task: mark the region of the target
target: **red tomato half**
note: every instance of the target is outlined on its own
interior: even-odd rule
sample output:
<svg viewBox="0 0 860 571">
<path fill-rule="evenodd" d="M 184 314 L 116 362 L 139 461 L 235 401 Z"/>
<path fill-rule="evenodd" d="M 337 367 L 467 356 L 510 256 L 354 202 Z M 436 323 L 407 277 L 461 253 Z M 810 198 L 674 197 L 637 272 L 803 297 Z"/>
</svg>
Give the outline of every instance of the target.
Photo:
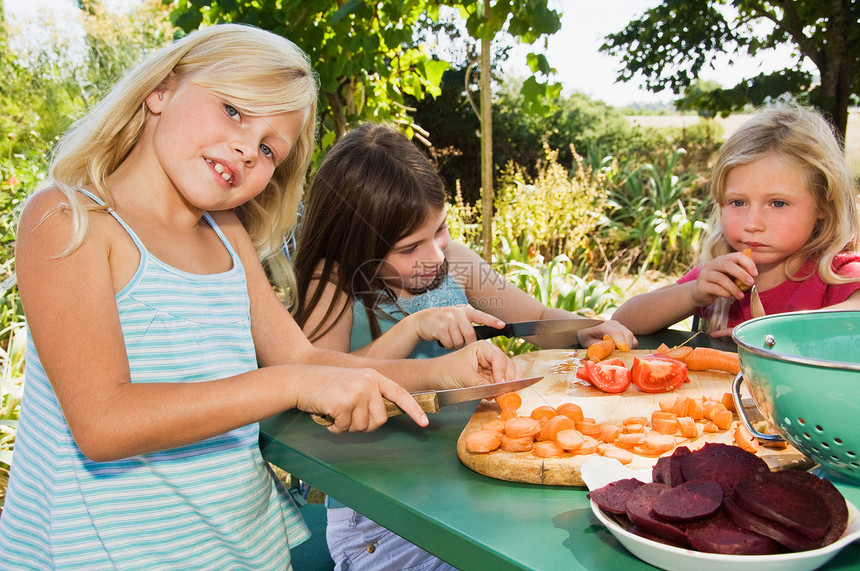
<svg viewBox="0 0 860 571">
<path fill-rule="evenodd" d="M 589 360 L 583 361 L 583 366 L 577 372 L 577 377 L 587 381 L 597 388 L 608 393 L 620 393 L 627 389 L 631 383 L 631 372 L 620 358 L 615 358 L 595 363 Z"/>
<path fill-rule="evenodd" d="M 685 363 L 662 355 L 648 355 L 641 358 L 634 357 L 634 362 L 631 369 L 632 381 L 641 391 L 651 393 L 668 392 L 676 389 L 687 381 L 687 367 Z"/>
</svg>

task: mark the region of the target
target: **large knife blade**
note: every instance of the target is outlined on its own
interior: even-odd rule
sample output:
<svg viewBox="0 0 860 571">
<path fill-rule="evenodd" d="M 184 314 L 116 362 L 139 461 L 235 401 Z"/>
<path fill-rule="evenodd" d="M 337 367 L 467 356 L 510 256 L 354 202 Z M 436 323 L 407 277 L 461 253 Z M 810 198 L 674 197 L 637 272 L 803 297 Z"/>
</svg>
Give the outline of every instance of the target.
<svg viewBox="0 0 860 571">
<path fill-rule="evenodd" d="M 439 407 L 493 397 L 511 392 L 517 391 L 532 385 L 541 380 L 544 376 L 539 376 L 509 381 L 459 388 L 436 391 L 431 391 L 412 393 L 413 397 L 426 413 L 435 413 L 439 412 Z M 329 416 L 316 413 L 312 413 L 311 415 L 315 423 L 325 426 L 333 425 L 333 419 Z M 391 401 L 384 399 L 388 417 L 404 413 L 401 408 Z"/>
<path fill-rule="evenodd" d="M 475 326 L 476 339 L 486 339 L 498 336 L 519 337 L 570 332 L 574 332 L 602 324 L 604 321 L 599 319 L 579 318 L 563 318 L 559 319 L 551 319 L 506 323 L 504 328 L 498 329 L 488 326 Z"/>
</svg>

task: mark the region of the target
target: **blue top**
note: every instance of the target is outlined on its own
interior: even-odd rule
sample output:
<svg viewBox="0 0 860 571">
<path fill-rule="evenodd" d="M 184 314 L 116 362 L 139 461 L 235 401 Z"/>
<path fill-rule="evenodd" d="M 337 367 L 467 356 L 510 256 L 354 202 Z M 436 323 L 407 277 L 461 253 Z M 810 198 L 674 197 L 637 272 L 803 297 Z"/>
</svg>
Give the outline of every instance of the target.
<svg viewBox="0 0 860 571">
<path fill-rule="evenodd" d="M 409 298 L 398 299 L 396 304 L 385 302 L 379 304 L 377 313 L 381 332 L 384 333 L 407 315 L 428 308 L 468 304 L 468 300 L 462 288 L 447 274 L 445 278 L 437 288 Z M 354 351 L 370 344 L 372 340 L 369 322 L 365 306 L 360 300 L 356 299 L 353 305 L 353 322 L 350 341 L 350 351 Z M 433 358 L 450 353 L 435 341 L 420 340 L 408 358 Z"/>
<path fill-rule="evenodd" d="M 310 535 L 287 491 L 272 475 L 260 454 L 257 422 L 183 447 L 107 462 L 95 462 L 85 457 L 74 441 L 55 394 L 41 364 L 32 339 L 28 334 L 24 392 L 5 507 L 0 522 L 0 565 L 4 569 L 255 569 L 288 569 L 290 562 L 289 547 L 305 540 Z M 231 255 L 233 267 L 226 272 L 206 275 L 192 274 L 173 268 L 149 254 L 134 232 L 112 212 L 138 246 L 141 258 L 137 273 L 116 297 L 133 382 L 205 382 L 257 369 L 244 268 L 237 254 L 208 214 L 203 215 Z"/>
</svg>

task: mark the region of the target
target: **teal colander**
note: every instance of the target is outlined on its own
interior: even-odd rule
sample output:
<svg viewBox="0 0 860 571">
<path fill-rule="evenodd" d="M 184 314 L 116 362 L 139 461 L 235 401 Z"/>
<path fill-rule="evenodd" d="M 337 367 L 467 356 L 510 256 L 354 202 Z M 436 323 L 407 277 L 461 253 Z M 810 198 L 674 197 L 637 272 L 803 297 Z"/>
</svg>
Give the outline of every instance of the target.
<svg viewBox="0 0 860 571">
<path fill-rule="evenodd" d="M 741 371 L 734 380 L 733 395 L 741 420 L 754 436 L 761 440 L 787 440 L 802 453 L 825 468 L 835 472 L 856 484 L 860 484 L 860 311 L 837 310 L 776 314 L 748 321 L 734 328 L 733 337 L 738 346 Z M 780 436 L 762 434 L 753 428 L 740 403 L 741 387 L 745 382 L 761 414 L 774 426 Z"/>
</svg>

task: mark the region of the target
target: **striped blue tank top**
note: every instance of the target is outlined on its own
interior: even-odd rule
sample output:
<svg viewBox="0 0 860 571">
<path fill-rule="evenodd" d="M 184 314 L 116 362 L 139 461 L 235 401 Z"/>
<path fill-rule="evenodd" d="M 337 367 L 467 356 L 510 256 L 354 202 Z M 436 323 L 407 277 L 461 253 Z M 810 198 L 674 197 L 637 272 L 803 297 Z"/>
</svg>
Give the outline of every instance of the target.
<svg viewBox="0 0 860 571">
<path fill-rule="evenodd" d="M 28 334 L 24 392 L 6 501 L 0 522 L 0 567 L 5 570 L 87 569 L 174 570 L 290 570 L 289 546 L 302 542 L 310 535 L 287 491 L 272 475 L 262 458 L 258 442 L 259 428 L 256 423 L 183 447 L 107 462 L 93 462 L 84 456 L 75 443 L 41 363 L 32 339 Z M 233 268 L 226 272 L 209 275 L 190 274 L 171 267 L 149 254 L 136 235 L 114 212 L 140 250 L 141 261 L 134 277 L 116 296 L 133 382 L 203 382 L 238 374 L 257 368 L 252 336 L 245 274 L 240 259 L 209 215 L 204 215 L 232 256 Z"/>
</svg>

